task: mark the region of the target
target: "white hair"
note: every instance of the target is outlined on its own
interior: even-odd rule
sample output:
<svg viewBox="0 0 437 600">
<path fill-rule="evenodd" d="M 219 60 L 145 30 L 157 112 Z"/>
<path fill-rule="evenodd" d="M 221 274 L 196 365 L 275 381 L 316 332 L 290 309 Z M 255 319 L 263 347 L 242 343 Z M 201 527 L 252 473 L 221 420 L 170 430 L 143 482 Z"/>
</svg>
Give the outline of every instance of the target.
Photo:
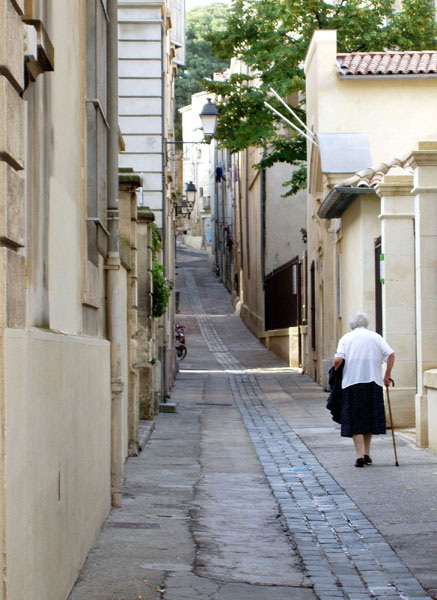
<svg viewBox="0 0 437 600">
<path fill-rule="evenodd" d="M 351 315 L 349 319 L 349 323 L 350 327 L 352 330 L 358 327 L 362 327 L 367 328 L 369 324 L 369 318 L 366 313 L 362 312 L 356 312 Z"/>
</svg>

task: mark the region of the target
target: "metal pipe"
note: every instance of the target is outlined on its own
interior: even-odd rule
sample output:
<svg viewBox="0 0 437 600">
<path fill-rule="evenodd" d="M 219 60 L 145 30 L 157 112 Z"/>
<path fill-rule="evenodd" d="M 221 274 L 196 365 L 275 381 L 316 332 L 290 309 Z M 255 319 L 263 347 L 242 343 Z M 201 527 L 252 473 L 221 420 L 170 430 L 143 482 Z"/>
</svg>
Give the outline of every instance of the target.
<svg viewBox="0 0 437 600">
<path fill-rule="evenodd" d="M 118 120 L 118 29 L 117 0 L 108 0 L 107 7 L 108 18 L 107 39 L 107 98 L 109 131 L 108 132 L 107 196 L 108 230 L 110 234 L 108 240 L 108 254 L 106 262 L 107 276 L 106 280 L 107 292 L 107 320 L 108 338 L 110 342 L 111 374 L 111 490 L 112 506 L 121 507 L 121 491 L 123 471 L 122 440 L 122 404 L 123 382 L 121 372 L 121 340 L 122 336 L 121 319 L 120 262 L 119 247 L 118 174 L 118 157 L 119 143 Z"/>
<path fill-rule="evenodd" d="M 268 103 L 264 100 L 264 105 L 275 114 L 279 117 L 298 133 L 302 135 L 312 143 L 317 146 L 319 146 L 317 142 L 315 142 L 313 138 L 309 137 L 305 132 L 300 129 L 289 120 L 283 115 Z"/>
<path fill-rule="evenodd" d="M 304 128 L 310 135 L 313 139 L 314 138 L 314 134 L 307 126 L 291 108 L 279 95 L 279 94 L 271 87 L 269 88 L 271 92 L 281 103 L 294 117 Z"/>
<path fill-rule="evenodd" d="M 218 203 L 218 184 L 216 180 L 217 158 L 217 144 L 215 140 L 213 142 L 213 177 L 214 187 L 213 185 L 214 193 L 214 234 L 215 238 L 214 242 L 215 254 L 215 265 L 216 275 L 220 274 L 219 267 L 219 229 L 218 222 L 219 224 Z"/>
<path fill-rule="evenodd" d="M 167 140 L 167 132 L 165 126 L 166 121 L 165 116 L 165 94 L 166 90 L 165 83 L 165 68 L 164 64 L 165 50 L 164 46 L 166 37 L 166 26 L 164 21 L 161 36 L 161 63 L 162 67 L 161 76 L 161 135 L 163 140 L 162 153 L 163 151 L 162 162 L 162 190 L 161 209 L 162 226 L 161 230 L 162 240 L 162 263 L 164 271 L 164 277 L 169 278 L 168 273 L 168 249 L 167 216 L 167 156 L 166 152 Z M 168 314 L 167 312 L 161 317 L 162 327 L 162 343 L 161 366 L 161 402 L 166 402 L 167 390 L 167 372 L 168 328 Z"/>
</svg>

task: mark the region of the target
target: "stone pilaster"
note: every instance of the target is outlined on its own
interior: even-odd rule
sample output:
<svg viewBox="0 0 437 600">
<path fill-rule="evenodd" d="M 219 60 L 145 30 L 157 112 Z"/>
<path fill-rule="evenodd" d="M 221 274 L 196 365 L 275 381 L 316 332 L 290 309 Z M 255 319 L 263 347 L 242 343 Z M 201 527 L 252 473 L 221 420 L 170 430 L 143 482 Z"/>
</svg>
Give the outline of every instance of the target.
<svg viewBox="0 0 437 600">
<path fill-rule="evenodd" d="M 437 412 L 437 406 L 430 406 L 427 396 L 424 380 L 424 375 L 426 371 L 437 367 L 437 208 L 437 142 L 420 142 L 417 150 L 412 152 L 408 159 L 408 164 L 414 168 L 414 184 L 412 192 L 414 199 L 415 223 L 415 243 L 416 265 L 415 269 L 416 285 L 416 321 L 417 343 L 417 383 L 416 406 L 416 428 L 418 444 L 422 446 L 428 445 L 428 416 L 430 411 Z"/>
<path fill-rule="evenodd" d="M 137 211 L 136 190 L 141 184 L 141 179 L 129 170 L 125 169 L 120 172 L 119 180 L 120 198 L 120 222 L 119 226 L 120 242 L 120 247 L 124 246 L 128 261 L 127 296 L 128 370 L 128 448 L 129 456 L 137 456 L 139 449 L 139 420 L 140 416 L 139 401 L 138 341 L 138 299 L 137 286 L 138 282 L 137 261 Z"/>
<path fill-rule="evenodd" d="M 25 243 L 25 213 L 24 198 L 25 188 L 22 174 L 25 153 L 24 142 L 25 115 L 24 102 L 20 96 L 24 86 L 24 31 L 21 19 L 23 3 L 6 0 L 0 6 L 0 327 L 22 328 L 25 324 L 25 259 L 22 249 Z"/>
<path fill-rule="evenodd" d="M 138 352 L 139 392 L 140 419 L 152 419 L 157 411 L 155 397 L 155 387 L 156 371 L 160 368 L 158 358 L 156 354 L 156 337 L 154 323 L 152 317 L 152 279 L 151 274 L 152 264 L 151 241 L 151 229 L 154 218 L 153 212 L 142 206 L 138 209 L 137 220 L 137 295 L 138 317 L 138 332 L 137 336 Z"/>
<path fill-rule="evenodd" d="M 415 263 L 414 232 L 414 200 L 411 195 L 414 177 L 406 175 L 391 175 L 384 178 L 384 182 L 378 185 L 376 190 L 381 199 L 381 232 L 382 252 L 384 256 L 384 282 L 382 288 L 383 322 L 383 335 L 395 351 L 396 360 L 393 376 L 397 385 L 390 392 L 394 425 L 398 427 L 415 427 L 416 362 L 416 350 L 415 279 L 414 273 Z"/>
</svg>

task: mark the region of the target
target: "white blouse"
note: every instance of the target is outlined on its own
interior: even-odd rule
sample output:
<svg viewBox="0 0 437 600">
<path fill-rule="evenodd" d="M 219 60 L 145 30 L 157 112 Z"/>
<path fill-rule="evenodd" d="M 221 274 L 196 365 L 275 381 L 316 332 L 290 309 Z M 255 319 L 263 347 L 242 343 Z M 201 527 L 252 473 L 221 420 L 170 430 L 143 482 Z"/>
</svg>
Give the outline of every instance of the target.
<svg viewBox="0 0 437 600">
<path fill-rule="evenodd" d="M 394 351 L 380 335 L 363 327 L 358 327 L 343 336 L 339 341 L 335 356 L 343 359 L 345 363 L 344 366 L 342 382 L 342 389 L 358 383 L 363 383 L 374 382 L 383 387 L 382 362 L 386 362 L 389 357 Z"/>
</svg>

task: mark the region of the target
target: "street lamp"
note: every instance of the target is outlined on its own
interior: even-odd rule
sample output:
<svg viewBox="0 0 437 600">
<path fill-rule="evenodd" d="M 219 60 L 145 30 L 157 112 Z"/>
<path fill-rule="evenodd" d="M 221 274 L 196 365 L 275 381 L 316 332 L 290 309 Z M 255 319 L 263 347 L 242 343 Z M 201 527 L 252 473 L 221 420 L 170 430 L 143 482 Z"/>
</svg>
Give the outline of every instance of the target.
<svg viewBox="0 0 437 600">
<path fill-rule="evenodd" d="M 203 106 L 200 116 L 202 124 L 202 128 L 206 139 L 210 140 L 214 137 L 216 129 L 218 118 L 219 115 L 215 104 L 211 102 L 211 98 L 207 98 L 207 103 Z"/>
<path fill-rule="evenodd" d="M 197 190 L 194 183 L 191 180 L 186 186 L 186 193 L 187 201 L 193 205 L 194 205 L 195 198 Z"/>
</svg>

